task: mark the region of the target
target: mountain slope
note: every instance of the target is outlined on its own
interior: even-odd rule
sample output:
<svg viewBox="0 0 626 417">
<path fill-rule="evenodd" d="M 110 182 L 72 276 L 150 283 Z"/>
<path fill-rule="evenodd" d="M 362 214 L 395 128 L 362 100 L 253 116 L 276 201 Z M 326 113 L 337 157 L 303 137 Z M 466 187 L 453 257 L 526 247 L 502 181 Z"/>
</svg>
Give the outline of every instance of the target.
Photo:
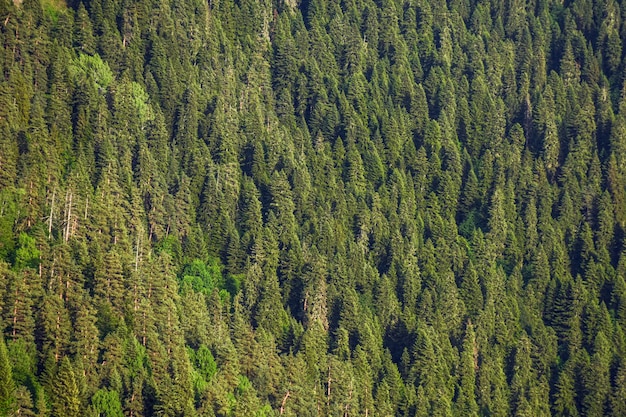
<svg viewBox="0 0 626 417">
<path fill-rule="evenodd" d="M 614 1 L 533 2 L 505 1 L 313 1 L 304 2 L 100 0 L 77 2 L 0 0 L 0 316 L 4 337 L 0 342 L 0 415 L 71 416 L 232 416 L 623 415 L 626 384 L 626 259 L 624 251 L 626 212 L 626 130 L 622 6 Z"/>
</svg>

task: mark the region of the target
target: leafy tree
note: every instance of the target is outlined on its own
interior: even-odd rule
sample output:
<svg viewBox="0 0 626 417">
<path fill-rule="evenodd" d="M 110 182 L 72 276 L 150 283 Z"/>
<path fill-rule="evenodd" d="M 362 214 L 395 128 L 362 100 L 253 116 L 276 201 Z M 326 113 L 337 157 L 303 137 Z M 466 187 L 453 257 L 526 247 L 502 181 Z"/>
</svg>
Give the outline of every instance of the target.
<svg viewBox="0 0 626 417">
<path fill-rule="evenodd" d="M 117 391 L 110 391 L 101 389 L 94 394 L 91 400 L 95 415 L 102 416 L 120 417 L 123 416 L 122 409 Z"/>
</svg>

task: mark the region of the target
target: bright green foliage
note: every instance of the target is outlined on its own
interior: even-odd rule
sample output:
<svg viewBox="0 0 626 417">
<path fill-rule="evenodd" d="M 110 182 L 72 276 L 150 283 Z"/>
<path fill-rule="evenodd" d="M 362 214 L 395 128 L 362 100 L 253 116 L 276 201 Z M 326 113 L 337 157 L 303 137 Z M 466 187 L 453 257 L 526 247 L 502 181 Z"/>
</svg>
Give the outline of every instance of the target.
<svg viewBox="0 0 626 417">
<path fill-rule="evenodd" d="M 208 265 L 200 260 L 195 260 L 184 267 L 182 274 L 182 281 L 181 285 L 189 285 L 195 292 L 202 292 L 209 296 L 214 288 L 223 285 L 223 280 L 221 267 L 215 258 L 210 258 Z"/>
<path fill-rule="evenodd" d="M 194 390 L 197 396 L 202 395 L 207 389 L 217 371 L 217 364 L 210 350 L 205 345 L 201 345 L 197 351 L 189 350 L 189 356 L 193 366 L 192 375 Z"/>
<path fill-rule="evenodd" d="M 10 187 L 5 188 L 3 187 L 0 191 L 0 204 L 2 204 L 3 209 L 0 218 L 0 254 L 4 260 L 10 260 L 12 257 L 14 252 L 17 239 L 13 232 L 13 228 L 18 218 L 19 212 L 19 199 L 24 195 L 24 190 L 17 189 L 17 190 Z"/>
<path fill-rule="evenodd" d="M 95 415 L 105 417 L 122 417 L 123 415 L 119 397 L 117 392 L 108 390 L 100 389 L 93 396 L 91 400 Z"/>
<path fill-rule="evenodd" d="M 104 90 L 110 85 L 113 80 L 113 75 L 107 63 L 103 61 L 99 55 L 90 56 L 83 54 L 79 54 L 78 58 L 68 67 L 68 70 L 75 83 L 82 88 L 94 88 Z"/>
<path fill-rule="evenodd" d="M 21 233 L 18 240 L 18 247 L 15 253 L 15 269 L 20 270 L 27 267 L 35 268 L 39 259 L 39 251 L 35 245 L 35 239 L 29 236 L 25 233 Z"/>
<path fill-rule="evenodd" d="M 217 366 L 214 358 L 211 352 L 205 345 L 201 345 L 197 352 L 195 352 L 195 361 L 194 365 L 197 367 L 198 371 L 203 378 L 208 382 L 210 381 L 217 370 Z"/>
</svg>

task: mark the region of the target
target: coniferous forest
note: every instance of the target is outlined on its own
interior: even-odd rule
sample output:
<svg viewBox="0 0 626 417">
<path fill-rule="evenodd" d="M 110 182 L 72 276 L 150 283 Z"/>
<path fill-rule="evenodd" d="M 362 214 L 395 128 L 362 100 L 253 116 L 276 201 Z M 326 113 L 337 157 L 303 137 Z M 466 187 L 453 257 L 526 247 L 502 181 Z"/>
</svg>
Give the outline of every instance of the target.
<svg viewBox="0 0 626 417">
<path fill-rule="evenodd" d="M 469 416 L 626 416 L 626 50 L 626 2 L 603 0 L 0 0 L 0 416 L 70 417 Z"/>
</svg>

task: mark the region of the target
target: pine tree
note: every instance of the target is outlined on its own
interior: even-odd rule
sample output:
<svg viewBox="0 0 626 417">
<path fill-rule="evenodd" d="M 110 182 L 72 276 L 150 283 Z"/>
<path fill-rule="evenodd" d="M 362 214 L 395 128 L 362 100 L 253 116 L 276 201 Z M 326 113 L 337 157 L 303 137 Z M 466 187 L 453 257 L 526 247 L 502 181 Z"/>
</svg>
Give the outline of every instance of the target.
<svg viewBox="0 0 626 417">
<path fill-rule="evenodd" d="M 0 334 L 0 416 L 6 417 L 13 416 L 16 409 L 16 387 L 13 379 L 11 363 L 10 363 L 6 345 L 4 341 L 4 337 Z"/>
<path fill-rule="evenodd" d="M 17 407 L 17 415 L 22 416 L 30 417 L 34 417 L 38 416 L 35 409 L 30 391 L 24 386 L 20 386 L 16 391 Z M 40 415 L 44 413 L 40 413 Z"/>
<path fill-rule="evenodd" d="M 569 416 L 574 417 L 580 415 L 577 407 L 575 385 L 570 369 L 571 363 L 569 361 L 565 368 L 559 373 L 558 380 L 555 385 L 556 391 L 553 400 L 553 409 L 555 414 L 561 416 Z"/>
<path fill-rule="evenodd" d="M 75 46 L 85 53 L 91 55 L 95 53 L 96 42 L 93 31 L 93 25 L 83 2 L 80 3 L 76 12 L 76 16 L 74 20 L 74 33 L 73 38 Z"/>
<path fill-rule="evenodd" d="M 79 389 L 73 367 L 68 357 L 64 357 L 61 361 L 57 371 L 51 378 L 49 382 L 49 391 L 51 400 L 52 414 L 54 416 L 78 417 L 81 413 L 81 402 Z"/>
<path fill-rule="evenodd" d="M 463 275 L 461 285 L 459 289 L 459 293 L 465 305 L 468 314 L 472 317 L 478 317 L 479 313 L 483 308 L 483 294 L 477 274 L 475 269 L 470 261 L 466 267 Z"/>
<path fill-rule="evenodd" d="M 594 416 L 601 416 L 606 414 L 611 384 L 610 382 L 609 369 L 611 358 L 610 350 L 607 339 L 603 332 L 599 332 L 596 337 L 594 345 L 594 353 L 589 364 L 583 372 L 583 393 L 584 397 L 582 400 L 583 408 L 585 415 Z"/>
<path fill-rule="evenodd" d="M 467 321 L 459 363 L 459 376 L 453 414 L 461 416 L 477 416 L 479 411 L 476 401 L 475 389 L 476 383 L 476 378 L 475 371 L 478 366 L 478 348 L 473 327 L 471 320 Z"/>
<path fill-rule="evenodd" d="M 626 368 L 623 361 L 620 361 L 616 374 L 615 378 L 615 382 L 613 386 L 613 391 L 611 395 L 610 408 L 612 415 L 620 415 L 626 412 L 626 407 L 621 399 L 622 399 L 626 388 Z"/>
</svg>

